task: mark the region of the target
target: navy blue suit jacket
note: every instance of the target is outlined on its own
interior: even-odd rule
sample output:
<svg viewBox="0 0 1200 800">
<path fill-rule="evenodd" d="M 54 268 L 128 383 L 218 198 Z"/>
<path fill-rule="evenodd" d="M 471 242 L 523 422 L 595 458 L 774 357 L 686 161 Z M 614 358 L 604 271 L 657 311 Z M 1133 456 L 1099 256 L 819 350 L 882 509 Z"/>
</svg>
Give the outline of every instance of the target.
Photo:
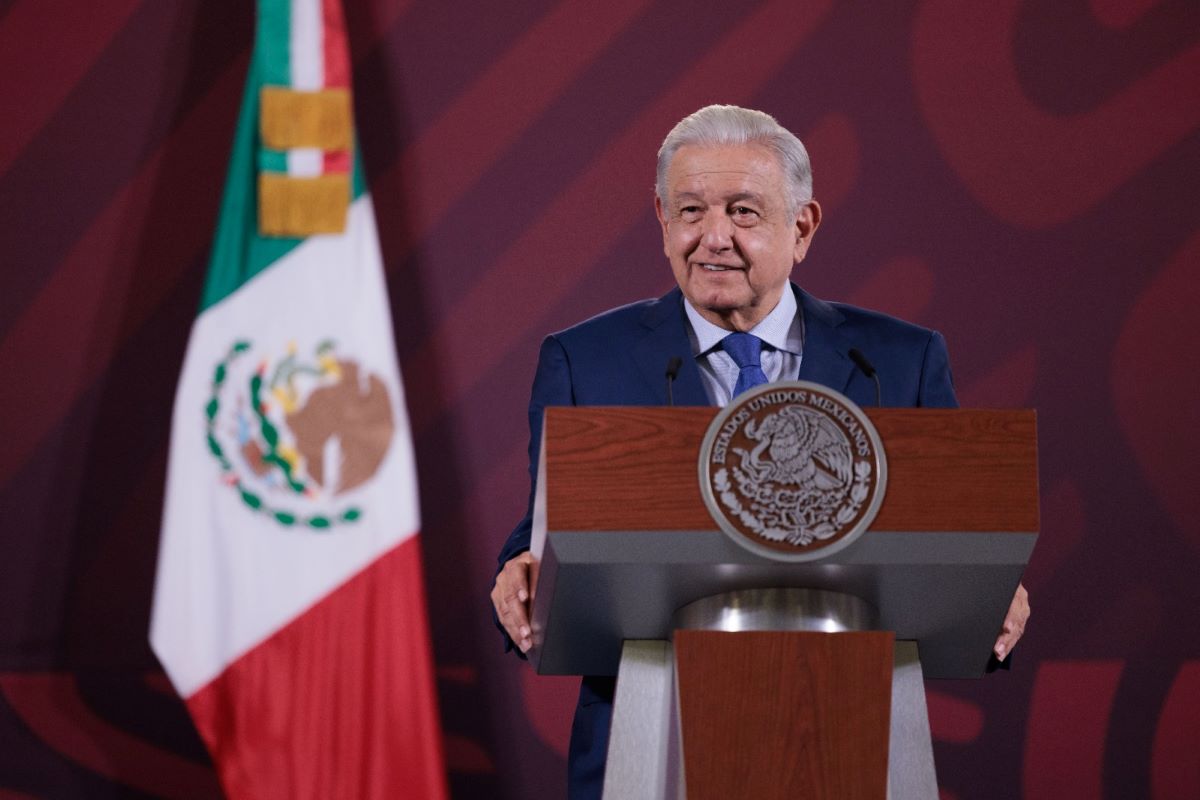
<svg viewBox="0 0 1200 800">
<path fill-rule="evenodd" d="M 665 405 L 667 401 L 665 371 L 670 358 L 677 356 L 683 363 L 673 387 L 675 405 L 705 406 L 709 403 L 688 337 L 681 290 L 676 288 L 661 298 L 619 307 L 546 338 L 542 345 L 529 407 L 531 488 L 528 511 L 507 540 L 499 556 L 500 566 L 530 547 L 532 508 L 543 413 L 546 406 L 593 405 Z M 857 347 L 878 371 L 884 407 L 956 407 L 945 342 L 940 334 L 879 313 L 816 299 L 792 284 L 804 322 L 804 343 L 799 378 L 834 388 L 862 406 L 875 406 L 875 384 L 852 363 L 847 352 Z M 569 797 L 600 799 L 615 679 L 584 677 L 572 731 L 569 759 Z"/>
</svg>

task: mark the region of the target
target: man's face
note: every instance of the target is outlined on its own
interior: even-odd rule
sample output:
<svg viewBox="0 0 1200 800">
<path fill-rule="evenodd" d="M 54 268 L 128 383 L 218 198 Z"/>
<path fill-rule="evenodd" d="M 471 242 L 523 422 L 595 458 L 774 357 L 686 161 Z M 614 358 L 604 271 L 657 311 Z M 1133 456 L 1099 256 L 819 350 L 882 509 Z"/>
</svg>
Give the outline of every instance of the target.
<svg viewBox="0 0 1200 800">
<path fill-rule="evenodd" d="M 656 199 L 656 211 L 663 230 L 664 249 L 680 288 L 695 308 L 708 320 L 729 330 L 748 330 L 773 309 L 787 286 L 792 266 L 803 259 L 820 219 L 820 208 L 813 200 L 793 213 L 789 210 L 785 175 L 774 153 L 759 144 L 706 147 L 690 145 L 678 149 L 667 172 L 667 200 Z"/>
</svg>

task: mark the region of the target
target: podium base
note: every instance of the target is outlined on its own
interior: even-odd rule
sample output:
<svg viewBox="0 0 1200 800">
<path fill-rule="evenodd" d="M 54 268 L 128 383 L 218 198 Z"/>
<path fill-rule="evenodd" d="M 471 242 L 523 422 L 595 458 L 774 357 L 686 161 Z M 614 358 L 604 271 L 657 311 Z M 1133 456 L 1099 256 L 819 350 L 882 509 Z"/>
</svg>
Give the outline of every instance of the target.
<svg viewBox="0 0 1200 800">
<path fill-rule="evenodd" d="M 604 790 L 604 800 L 681 800 L 688 797 L 679 717 L 674 649 L 668 641 L 625 641 L 615 696 Z M 936 800 L 938 795 L 922 670 L 915 641 L 899 641 L 894 644 L 886 796 L 887 800 Z"/>
</svg>

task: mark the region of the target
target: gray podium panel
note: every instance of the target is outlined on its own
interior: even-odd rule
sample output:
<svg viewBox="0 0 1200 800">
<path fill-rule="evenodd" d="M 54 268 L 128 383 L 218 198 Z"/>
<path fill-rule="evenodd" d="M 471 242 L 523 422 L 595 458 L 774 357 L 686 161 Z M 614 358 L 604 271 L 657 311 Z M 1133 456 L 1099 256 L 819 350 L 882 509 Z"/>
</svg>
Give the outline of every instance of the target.
<svg viewBox="0 0 1200 800">
<path fill-rule="evenodd" d="M 894 631 L 897 639 L 918 641 L 925 678 L 980 677 L 984 672 L 993 644 L 1036 540 L 1036 533 L 909 533 L 869 531 L 850 547 L 818 562 L 781 564 L 743 550 L 717 530 L 708 531 L 556 532 L 535 536 L 533 552 L 542 562 L 533 612 L 534 647 L 529 657 L 540 674 L 617 675 L 624 640 L 668 639 L 675 610 L 704 597 L 740 589 L 797 587 L 828 590 L 858 596 L 879 610 L 881 629 Z"/>
</svg>

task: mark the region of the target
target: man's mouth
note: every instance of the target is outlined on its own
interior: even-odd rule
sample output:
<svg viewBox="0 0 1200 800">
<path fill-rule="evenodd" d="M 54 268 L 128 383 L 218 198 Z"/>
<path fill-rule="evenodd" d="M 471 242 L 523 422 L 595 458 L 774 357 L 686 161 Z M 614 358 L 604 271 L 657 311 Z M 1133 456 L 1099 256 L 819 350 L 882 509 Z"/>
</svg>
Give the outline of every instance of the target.
<svg viewBox="0 0 1200 800">
<path fill-rule="evenodd" d="M 704 270 L 710 272 L 715 272 L 730 271 L 740 269 L 739 267 L 707 263 L 700 263 L 699 266 Z"/>
</svg>

